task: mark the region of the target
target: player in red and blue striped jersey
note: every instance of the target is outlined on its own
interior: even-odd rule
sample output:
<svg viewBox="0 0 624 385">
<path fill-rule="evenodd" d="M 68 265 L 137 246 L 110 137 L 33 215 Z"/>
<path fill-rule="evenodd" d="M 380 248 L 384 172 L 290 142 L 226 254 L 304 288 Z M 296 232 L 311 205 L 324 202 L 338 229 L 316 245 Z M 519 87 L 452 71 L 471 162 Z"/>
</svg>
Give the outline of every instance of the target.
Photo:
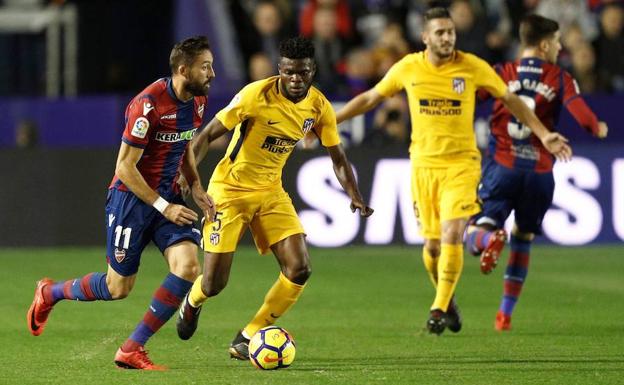
<svg viewBox="0 0 624 385">
<path fill-rule="evenodd" d="M 55 303 L 65 299 L 84 301 L 124 299 L 134 286 L 142 252 L 149 242 L 153 241 L 163 254 L 169 266 L 170 272 L 155 293 L 147 311 L 135 330 L 115 354 L 115 363 L 122 368 L 153 370 L 164 370 L 163 366 L 153 364 L 144 348 L 147 341 L 175 312 L 200 271 L 196 250 L 202 234 L 192 224 L 199 216 L 184 204 L 177 182 L 180 170 L 189 184 L 194 200 L 207 217 L 214 216 L 214 203 L 201 184 L 193 152 L 186 149 L 202 121 L 208 88 L 215 75 L 212 66 L 213 58 L 207 38 L 200 36 L 184 40 L 173 47 L 170 57 L 172 76 L 158 80 L 150 85 L 132 100 L 126 109 L 125 124 L 114 177 L 110 185 L 106 203 L 107 255 L 108 273 L 91 273 L 81 278 L 56 282 L 46 277 L 37 283 L 34 300 L 27 314 L 27 321 L 30 332 L 38 337 L 43 331 Z"/>
<path fill-rule="evenodd" d="M 511 316 L 527 275 L 531 243 L 535 235 L 541 233 L 541 223 L 546 212 L 552 203 L 554 184 L 552 171 L 554 160 L 531 130 L 517 121 L 498 99 L 494 105 L 486 160 L 478 195 L 482 201 L 482 211 L 471 220 L 466 239 L 467 246 L 473 254 L 480 255 L 481 271 L 486 274 L 490 273 L 496 265 L 507 238 L 506 232 L 502 228 L 511 211 L 515 211 L 515 222 L 512 230 L 510 244 L 510 256 L 504 278 L 504 295 L 494 324 L 497 330 L 509 330 L 511 326 Z M 562 107 L 566 108 L 580 125 L 596 137 L 605 138 L 609 127 L 603 122 L 599 122 L 581 96 L 576 82 L 570 74 L 555 64 L 561 47 L 558 22 L 536 15 L 529 15 L 522 20 L 520 27 L 522 50 L 520 60 L 496 66 L 496 70 L 507 84 L 509 90 L 517 94 L 536 114 L 548 129 L 555 132 Z"/>
</svg>

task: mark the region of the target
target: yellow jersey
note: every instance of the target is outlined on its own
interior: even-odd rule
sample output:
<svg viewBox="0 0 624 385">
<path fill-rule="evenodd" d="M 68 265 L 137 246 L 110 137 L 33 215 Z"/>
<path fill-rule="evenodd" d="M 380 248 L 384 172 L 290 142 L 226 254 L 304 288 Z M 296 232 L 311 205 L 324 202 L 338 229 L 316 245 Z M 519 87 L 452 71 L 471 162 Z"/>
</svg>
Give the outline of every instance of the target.
<svg viewBox="0 0 624 385">
<path fill-rule="evenodd" d="M 334 111 L 326 97 L 315 87 L 310 88 L 305 98 L 294 104 L 281 92 L 278 75 L 251 83 L 243 88 L 226 107 L 216 114 L 216 118 L 228 129 L 235 129 L 232 139 L 224 156 L 214 170 L 210 183 L 226 184 L 225 188 L 240 190 L 263 190 L 281 188 L 281 176 L 283 167 L 298 141 L 304 137 L 310 130 L 314 131 L 324 147 L 339 145 L 340 140 Z"/>
<path fill-rule="evenodd" d="M 414 165 L 420 167 L 444 167 L 460 163 L 478 163 L 481 155 L 477 149 L 473 126 L 476 92 L 477 88 L 484 88 L 493 96 L 498 98 L 506 94 L 506 85 L 488 63 L 474 55 L 458 51 L 454 52 L 452 60 L 438 67 L 434 66 L 426 57 L 425 51 L 407 55 L 392 66 L 384 77 L 375 87 L 376 91 L 387 98 L 405 88 L 408 99 L 412 127 L 410 151 L 410 157 Z"/>
</svg>

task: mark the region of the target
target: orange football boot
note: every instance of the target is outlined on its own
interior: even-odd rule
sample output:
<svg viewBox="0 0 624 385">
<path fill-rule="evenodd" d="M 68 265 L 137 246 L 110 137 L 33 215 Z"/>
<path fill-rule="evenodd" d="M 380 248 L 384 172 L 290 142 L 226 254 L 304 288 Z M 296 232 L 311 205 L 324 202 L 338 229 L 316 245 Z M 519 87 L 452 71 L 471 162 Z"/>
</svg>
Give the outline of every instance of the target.
<svg viewBox="0 0 624 385">
<path fill-rule="evenodd" d="M 504 229 L 497 229 L 491 237 L 486 247 L 481 254 L 480 261 L 480 269 L 483 274 L 490 274 L 498 264 L 498 260 L 507 240 L 507 235 Z"/>
<path fill-rule="evenodd" d="M 120 368 L 125 369 L 131 369 L 148 370 L 163 371 L 167 370 L 167 367 L 154 364 L 149 357 L 146 350 L 141 346 L 138 351 L 124 352 L 120 347 L 116 352 L 114 360 L 115 364 Z"/>
<path fill-rule="evenodd" d="M 46 304 L 43 294 L 43 290 L 46 285 L 50 285 L 55 282 L 49 278 L 42 278 L 37 284 L 34 295 L 33 301 L 27 313 L 27 322 L 30 333 L 35 336 L 38 336 L 43 333 L 46 324 L 50 313 L 54 305 Z"/>
</svg>

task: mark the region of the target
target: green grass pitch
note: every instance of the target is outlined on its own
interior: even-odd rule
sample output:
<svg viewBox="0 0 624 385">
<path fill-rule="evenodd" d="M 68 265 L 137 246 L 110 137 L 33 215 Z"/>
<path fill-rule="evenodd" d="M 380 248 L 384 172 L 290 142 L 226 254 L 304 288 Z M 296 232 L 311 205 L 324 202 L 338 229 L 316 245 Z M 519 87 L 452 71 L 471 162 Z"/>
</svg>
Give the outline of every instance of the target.
<svg viewBox="0 0 624 385">
<path fill-rule="evenodd" d="M 502 278 L 507 252 L 498 269 L 488 277 L 480 275 L 477 260 L 466 255 L 463 274 L 456 295 L 464 317 L 464 329 L 456 335 L 447 331 L 440 337 L 429 335 L 423 329 L 434 294 L 422 265 L 420 247 L 353 247 L 311 250 L 313 275 L 300 301 L 277 323 L 294 334 L 298 348 L 294 365 L 285 370 L 263 373 L 248 363 L 230 360 L 226 348 L 236 332 L 251 318 L 277 275 L 277 265 L 272 257 L 259 257 L 252 248 L 242 248 L 237 252 L 228 288 L 205 305 L 196 335 L 190 341 L 179 341 L 171 320 L 147 345 L 155 362 L 172 368 L 166 372 L 142 372 L 116 369 L 112 361 L 115 352 L 141 318 L 154 291 L 166 273 L 165 264 L 155 248 L 147 249 L 134 291 L 125 301 L 89 303 L 61 302 L 52 313 L 44 334 L 35 338 L 27 332 L 25 315 L 32 298 L 35 281 L 45 275 L 57 279 L 72 278 L 106 268 L 101 249 L 0 249 L 0 327 L 1 355 L 0 384 L 399 384 L 624 384 L 624 247 L 619 245 L 576 248 L 534 246 L 528 280 L 513 319 L 513 331 L 502 334 L 493 331 L 493 320 L 502 292 Z"/>
</svg>

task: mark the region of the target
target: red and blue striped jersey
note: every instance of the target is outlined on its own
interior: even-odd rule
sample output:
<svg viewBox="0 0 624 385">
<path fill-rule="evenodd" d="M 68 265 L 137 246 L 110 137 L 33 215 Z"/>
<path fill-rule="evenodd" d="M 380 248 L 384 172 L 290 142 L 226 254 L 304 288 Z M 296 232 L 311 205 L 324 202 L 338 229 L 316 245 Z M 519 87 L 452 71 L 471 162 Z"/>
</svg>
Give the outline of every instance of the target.
<svg viewBox="0 0 624 385">
<path fill-rule="evenodd" d="M 506 83 L 509 91 L 515 93 L 531 108 L 546 127 L 553 132 L 557 129 L 561 108 L 566 107 L 581 126 L 594 133 L 598 132 L 598 120 L 581 97 L 577 83 L 569 73 L 558 66 L 537 58 L 529 57 L 495 66 L 496 71 Z M 488 147 L 488 156 L 493 158 L 496 162 L 506 167 L 541 172 L 551 172 L 555 158 L 544 147 L 539 139 L 533 134 L 529 128 L 520 123 L 498 98 L 494 103 Z"/>
<path fill-rule="evenodd" d="M 122 141 L 131 146 L 144 149 L 143 153 L 137 165 L 137 169 L 151 188 L 155 190 L 165 199 L 170 199 L 180 191 L 177 185 L 178 172 L 189 143 L 202 123 L 202 119 L 207 100 L 206 96 L 198 96 L 186 102 L 180 101 L 173 91 L 171 78 L 162 78 L 153 83 L 132 99 L 126 109 L 125 116 L 125 127 L 122 137 Z M 115 174 L 109 187 L 118 189 L 122 191 L 130 191 Z"/>
</svg>

